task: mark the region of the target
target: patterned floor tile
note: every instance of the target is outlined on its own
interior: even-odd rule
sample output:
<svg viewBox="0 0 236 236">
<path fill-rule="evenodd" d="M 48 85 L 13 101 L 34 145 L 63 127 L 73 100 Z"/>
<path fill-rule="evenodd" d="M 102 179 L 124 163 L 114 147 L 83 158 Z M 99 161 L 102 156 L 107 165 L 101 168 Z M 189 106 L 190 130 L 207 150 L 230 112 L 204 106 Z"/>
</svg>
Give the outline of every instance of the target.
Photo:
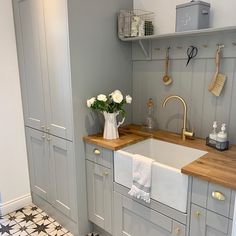
<svg viewBox="0 0 236 236">
<path fill-rule="evenodd" d="M 7 216 L 9 216 L 9 220 L 13 220 L 17 223 L 20 223 L 18 222 L 22 221 L 22 219 L 24 216 L 25 215 L 21 212 L 15 212 L 11 213 Z"/>
<path fill-rule="evenodd" d="M 54 222 L 56 221 L 44 212 L 41 212 L 40 215 L 42 215 L 42 220 L 49 220 L 50 222 Z"/>
<path fill-rule="evenodd" d="M 0 217 L 0 236 L 31 236 L 29 235 L 36 236 L 74 236 L 70 232 L 49 216 L 39 208 L 33 204 L 22 208 L 8 215 Z"/>
<path fill-rule="evenodd" d="M 40 221 L 29 226 L 28 226 L 26 231 L 31 235 L 43 235 L 43 233 L 47 235 L 48 234 L 53 231 L 55 226 L 52 222 L 46 220 L 44 221 Z"/>
<path fill-rule="evenodd" d="M 59 230 L 54 230 L 56 231 L 52 231 L 50 234 L 50 236 L 64 236 L 66 233 L 63 231 Z"/>
<path fill-rule="evenodd" d="M 12 235 L 17 232 L 19 231 L 20 226 L 13 221 L 9 222 L 10 221 L 4 221 L 6 222 L 2 222 L 0 225 L 0 236 L 7 236 Z"/>
<path fill-rule="evenodd" d="M 18 224 L 23 227 L 24 226 L 28 227 L 30 225 L 34 223 L 36 223 L 42 220 L 42 215 L 36 212 L 35 212 L 27 211 L 29 212 L 25 212 L 21 217 L 20 215 L 17 219 Z"/>
<path fill-rule="evenodd" d="M 51 232 L 50 235 L 55 236 L 60 236 L 64 235 L 69 232 L 69 231 L 62 226 L 57 222 L 55 222 L 57 221 L 53 222 L 54 226 L 54 231 Z"/>
<path fill-rule="evenodd" d="M 37 214 L 43 212 L 42 210 L 35 205 L 33 204 L 31 204 L 23 208 L 23 213 L 25 213 L 29 212 Z"/>
<path fill-rule="evenodd" d="M 23 231 L 24 228 L 27 229 L 24 227 L 21 227 L 19 231 L 12 235 L 15 236 L 28 236 L 29 235 L 24 229 Z"/>
</svg>

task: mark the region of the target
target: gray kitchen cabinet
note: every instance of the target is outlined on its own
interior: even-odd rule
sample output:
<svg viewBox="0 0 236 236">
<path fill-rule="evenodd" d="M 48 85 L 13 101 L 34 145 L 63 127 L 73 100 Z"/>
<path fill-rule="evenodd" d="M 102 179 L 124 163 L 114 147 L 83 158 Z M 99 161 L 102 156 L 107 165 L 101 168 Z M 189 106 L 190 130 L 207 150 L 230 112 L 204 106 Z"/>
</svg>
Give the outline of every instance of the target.
<svg viewBox="0 0 236 236">
<path fill-rule="evenodd" d="M 22 91 L 25 125 L 37 129 L 47 132 L 56 136 L 71 140 L 73 136 L 72 104 L 71 85 L 70 62 L 68 30 L 67 0 L 58 1 L 54 0 L 47 1 L 43 0 L 15 0 L 13 1 L 17 43 L 20 75 Z"/>
<path fill-rule="evenodd" d="M 217 184 L 205 181 L 194 177 L 192 187 L 191 207 L 190 226 L 190 236 L 231 236 L 232 228 L 232 224 L 233 212 L 235 201 L 235 192 L 230 189 Z"/>
<path fill-rule="evenodd" d="M 27 0 L 23 1 L 13 1 L 16 33 L 20 75 L 24 114 L 25 125 L 40 130 L 45 128 L 46 121 L 45 104 L 45 93 L 44 89 L 47 76 L 47 68 L 45 42 L 43 23 L 44 22 L 43 18 L 42 1 L 36 1 Z"/>
<path fill-rule="evenodd" d="M 166 216 L 140 204 L 139 203 L 120 194 L 121 193 L 114 192 L 114 236 L 144 236 L 142 235 L 149 236 L 172 236 L 176 235 L 181 236 L 186 236 L 186 229 L 185 225 L 179 223 Z"/>
<path fill-rule="evenodd" d="M 72 142 L 56 137 L 34 129 L 26 127 L 27 142 L 31 187 L 32 192 L 33 192 L 48 202 L 65 215 L 74 220 L 76 220 L 76 186 L 75 167 L 74 169 L 75 161 L 72 145 Z"/>
<path fill-rule="evenodd" d="M 31 191 L 38 195 L 42 198 L 47 201 L 50 201 L 50 184 L 49 180 L 50 180 L 49 176 L 50 170 L 49 147 L 47 142 L 46 141 L 46 137 L 45 133 L 30 128 L 26 128 L 26 134 L 27 146 L 29 165 L 30 180 L 31 186 Z"/>
<path fill-rule="evenodd" d="M 217 214 L 213 212 L 193 204 L 192 203 L 191 211 L 190 232 L 190 236 L 229 236 L 231 235 L 232 227 L 231 221 L 227 218 L 223 216 Z"/>
<path fill-rule="evenodd" d="M 226 217 L 232 219 L 233 217 L 233 213 L 235 197 L 235 192 L 230 189 L 217 184 L 205 181 L 198 178 L 193 178 L 192 191 L 192 195 L 191 202 L 218 214 Z M 219 197 L 223 199 L 218 199 Z"/>
<path fill-rule="evenodd" d="M 73 147 L 73 143 L 69 141 L 50 135 L 48 135 L 47 140 L 49 144 L 50 149 L 51 182 L 52 184 L 51 188 L 52 194 L 52 204 L 63 213 L 72 219 L 76 221 L 76 211 L 77 207 L 76 202 L 76 185 L 75 162 L 75 157 Z"/>
<path fill-rule="evenodd" d="M 88 207 L 88 216 L 90 221 L 91 221 L 106 231 L 112 234 L 112 199 L 113 195 L 112 180 L 112 174 L 111 169 L 108 168 L 95 163 L 88 160 L 86 160 L 87 185 Z"/>
</svg>

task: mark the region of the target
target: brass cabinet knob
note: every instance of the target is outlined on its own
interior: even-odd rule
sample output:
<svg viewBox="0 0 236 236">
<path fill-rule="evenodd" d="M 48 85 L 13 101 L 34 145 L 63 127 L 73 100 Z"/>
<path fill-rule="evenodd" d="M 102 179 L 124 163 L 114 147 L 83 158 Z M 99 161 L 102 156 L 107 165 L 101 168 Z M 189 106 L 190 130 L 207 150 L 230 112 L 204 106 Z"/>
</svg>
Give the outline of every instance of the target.
<svg viewBox="0 0 236 236">
<path fill-rule="evenodd" d="M 195 214 L 196 217 L 200 217 L 201 213 L 200 211 L 196 211 Z"/>
<path fill-rule="evenodd" d="M 104 176 L 108 176 L 110 174 L 108 172 L 104 172 L 103 175 Z"/>
<path fill-rule="evenodd" d="M 214 191 L 213 193 L 212 191 L 212 198 L 213 198 L 220 201 L 225 201 L 226 198 L 225 198 L 224 194 L 218 191 Z"/>
<path fill-rule="evenodd" d="M 180 228 L 177 227 L 175 230 L 175 234 L 178 234 L 176 235 L 180 234 L 180 230 L 181 232 Z"/>
<path fill-rule="evenodd" d="M 100 155 L 101 153 L 101 151 L 100 150 L 95 148 L 93 151 L 94 154 L 96 155 Z"/>
</svg>

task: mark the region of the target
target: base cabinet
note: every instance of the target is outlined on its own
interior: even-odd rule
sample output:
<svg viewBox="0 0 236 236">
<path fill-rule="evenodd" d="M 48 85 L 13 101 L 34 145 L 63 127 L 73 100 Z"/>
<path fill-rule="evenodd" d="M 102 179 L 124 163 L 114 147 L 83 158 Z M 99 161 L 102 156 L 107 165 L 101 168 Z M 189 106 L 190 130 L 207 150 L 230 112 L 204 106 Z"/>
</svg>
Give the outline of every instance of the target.
<svg viewBox="0 0 236 236">
<path fill-rule="evenodd" d="M 219 215 L 213 212 L 193 204 L 192 203 L 191 212 L 190 235 L 191 236 L 231 236 L 232 226 L 232 221 L 225 217 L 221 215 Z"/>
<path fill-rule="evenodd" d="M 72 142 L 38 131 L 31 128 L 26 128 L 27 144 L 28 155 L 30 171 L 31 190 L 40 197 L 48 202 L 57 209 L 72 220 L 76 220 L 76 211 L 77 207 L 76 200 L 76 193 L 75 170 L 74 155 L 72 146 Z"/>
<path fill-rule="evenodd" d="M 87 160 L 86 162 L 87 176 L 87 185 L 88 207 L 88 212 L 89 220 L 96 224 L 101 228 L 110 233 L 112 233 L 112 190 L 113 192 L 112 183 L 112 176 L 111 169 L 108 168 Z"/>
<path fill-rule="evenodd" d="M 170 218 L 140 204 L 135 201 L 124 196 L 114 191 L 114 236 L 159 236 L 172 236 L 176 235 L 181 236 L 186 236 L 186 227 Z"/>
</svg>

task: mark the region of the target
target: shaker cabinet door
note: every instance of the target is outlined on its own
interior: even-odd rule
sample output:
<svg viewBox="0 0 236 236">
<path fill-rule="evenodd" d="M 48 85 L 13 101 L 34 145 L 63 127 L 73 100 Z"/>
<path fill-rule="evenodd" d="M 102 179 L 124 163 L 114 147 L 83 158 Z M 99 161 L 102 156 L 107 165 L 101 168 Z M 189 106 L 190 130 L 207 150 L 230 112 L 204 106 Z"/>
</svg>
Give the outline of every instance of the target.
<svg viewBox="0 0 236 236">
<path fill-rule="evenodd" d="M 94 163 L 90 161 L 86 161 L 87 183 L 88 210 L 89 220 L 108 232 L 112 234 L 112 190 L 112 177 L 111 170 L 103 166 Z"/>
<path fill-rule="evenodd" d="M 56 208 L 69 217 L 74 220 L 76 220 L 77 200 L 76 199 L 76 182 L 75 165 L 75 161 L 73 149 L 73 143 L 57 137 L 48 134 L 47 140 L 50 144 L 50 165 L 52 169 L 51 176 L 51 180 L 52 186 L 51 186 L 53 198 L 52 203 Z"/>
<path fill-rule="evenodd" d="M 43 10 L 42 0 L 27 0 L 21 1 L 17 0 L 13 0 L 15 22 L 18 56 L 21 84 L 23 103 L 25 125 L 36 129 L 43 130 L 46 126 L 44 91 L 44 83 L 47 79 L 47 66 L 45 42 Z"/>
<path fill-rule="evenodd" d="M 65 139 L 72 140 L 72 129 L 73 125 L 72 110 L 72 96 L 70 66 L 69 37 L 68 24 L 67 0 L 13 0 L 14 11 L 19 65 L 22 91 L 25 125 L 37 129 L 41 130 Z"/>
<path fill-rule="evenodd" d="M 190 236 L 205 236 L 206 228 L 206 209 L 203 208 L 192 204 L 191 209 L 191 215 L 190 232 Z"/>
<path fill-rule="evenodd" d="M 191 213 L 190 232 L 190 236 L 226 236 L 230 235 L 232 226 L 230 226 L 230 220 L 227 218 L 223 216 L 210 211 L 196 205 L 192 204 L 191 209 Z"/>
<path fill-rule="evenodd" d="M 50 180 L 49 175 L 50 171 L 49 166 L 49 147 L 47 142 L 45 133 L 30 128 L 26 128 L 27 146 L 29 165 L 30 178 L 31 186 L 31 191 L 32 191 L 44 199 L 48 201 L 50 200 Z"/>
<path fill-rule="evenodd" d="M 68 23 L 67 0 L 43 0 L 44 7 L 45 25 L 46 42 L 47 54 L 48 68 L 49 84 L 46 91 L 47 95 L 47 110 L 51 110 L 48 114 L 48 124 L 49 132 L 54 135 L 70 140 L 72 140 L 72 97 L 70 65 L 69 38 Z"/>
</svg>

